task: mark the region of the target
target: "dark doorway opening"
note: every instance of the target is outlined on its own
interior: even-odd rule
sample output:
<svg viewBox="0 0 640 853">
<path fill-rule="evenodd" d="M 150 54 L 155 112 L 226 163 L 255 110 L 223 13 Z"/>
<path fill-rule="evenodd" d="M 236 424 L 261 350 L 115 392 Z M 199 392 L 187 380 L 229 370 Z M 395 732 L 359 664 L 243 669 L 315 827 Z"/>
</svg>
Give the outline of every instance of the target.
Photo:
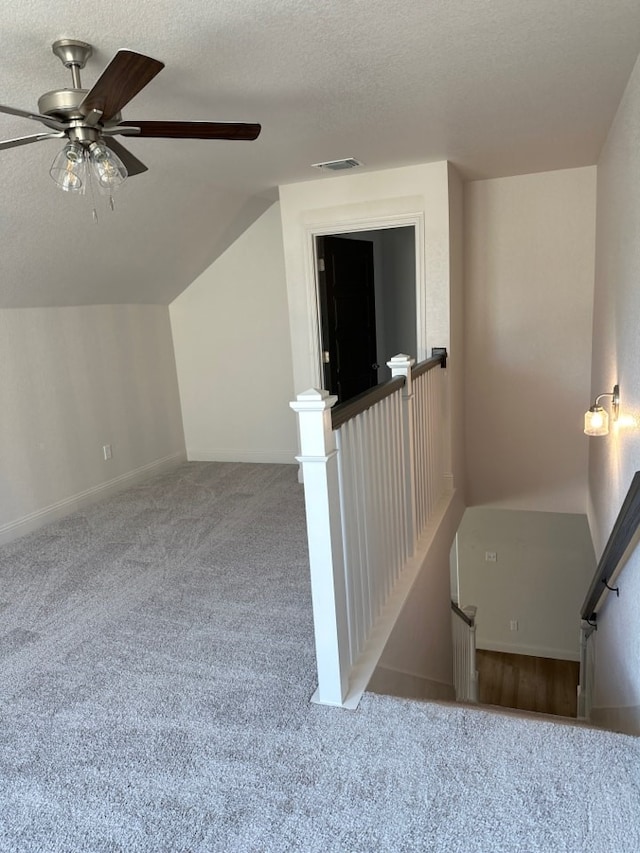
<svg viewBox="0 0 640 853">
<path fill-rule="evenodd" d="M 417 348 L 415 228 L 411 226 L 400 227 L 316 237 L 318 297 L 324 387 L 343 402 L 391 377 L 386 362 L 395 354 L 403 352 L 416 356 Z"/>
<path fill-rule="evenodd" d="M 351 398 L 377 384 L 377 356 L 373 248 L 371 242 L 334 236 L 317 238 L 321 329 L 323 353 L 322 357 L 325 387 L 341 401 Z"/>
</svg>

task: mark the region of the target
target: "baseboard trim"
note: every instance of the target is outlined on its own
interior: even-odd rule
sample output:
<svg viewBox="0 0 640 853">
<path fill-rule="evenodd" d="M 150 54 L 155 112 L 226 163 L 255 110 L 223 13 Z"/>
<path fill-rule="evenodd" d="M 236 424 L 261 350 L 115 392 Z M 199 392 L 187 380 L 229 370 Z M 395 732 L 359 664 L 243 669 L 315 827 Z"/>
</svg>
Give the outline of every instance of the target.
<svg viewBox="0 0 640 853">
<path fill-rule="evenodd" d="M 527 645 L 521 645 L 505 643 L 496 643 L 477 639 L 477 649 L 491 651 L 554 659 L 559 660 L 580 661 L 579 651 L 575 652 L 564 649 L 555 649 L 543 646 Z"/>
<path fill-rule="evenodd" d="M 156 474 L 169 470 L 186 461 L 185 450 L 153 461 L 116 477 L 68 497 L 0 526 L 0 546 L 21 537 L 112 494 L 143 481 Z"/>
<path fill-rule="evenodd" d="M 598 708 L 592 707 L 589 722 L 606 729 L 631 735 L 640 736 L 640 705 L 632 706 L 608 708 L 602 707 Z"/>
<path fill-rule="evenodd" d="M 230 462 L 285 464 L 297 464 L 295 457 L 297 451 L 259 450 L 200 450 L 187 448 L 187 461 Z"/>
</svg>

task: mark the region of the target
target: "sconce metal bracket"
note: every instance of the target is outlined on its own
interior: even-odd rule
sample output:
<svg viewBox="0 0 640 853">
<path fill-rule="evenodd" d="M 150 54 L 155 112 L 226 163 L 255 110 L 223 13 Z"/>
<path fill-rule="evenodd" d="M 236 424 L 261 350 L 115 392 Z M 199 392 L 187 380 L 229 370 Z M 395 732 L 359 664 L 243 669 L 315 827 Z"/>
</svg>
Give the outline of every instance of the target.
<svg viewBox="0 0 640 853">
<path fill-rule="evenodd" d="M 613 389 L 612 400 L 612 412 L 613 420 L 617 420 L 619 411 L 619 404 L 620 400 L 619 389 L 619 385 L 615 384 Z"/>
</svg>

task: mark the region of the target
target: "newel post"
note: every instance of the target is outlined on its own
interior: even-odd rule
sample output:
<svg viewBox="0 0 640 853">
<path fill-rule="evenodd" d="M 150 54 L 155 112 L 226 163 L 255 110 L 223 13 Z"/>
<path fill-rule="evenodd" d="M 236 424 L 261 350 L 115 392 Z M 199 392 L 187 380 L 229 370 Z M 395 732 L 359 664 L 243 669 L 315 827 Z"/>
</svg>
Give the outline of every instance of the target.
<svg viewBox="0 0 640 853">
<path fill-rule="evenodd" d="M 321 704 L 342 705 L 348 691 L 349 657 L 349 643 L 344 560 L 336 443 L 331 421 L 331 409 L 338 398 L 323 390 L 311 389 L 297 396 L 290 406 L 298 415 L 301 450 L 301 455 L 296 457 L 303 470 L 317 665 L 319 686 L 315 699 Z"/>
<path fill-rule="evenodd" d="M 414 555 L 417 537 L 417 508 L 415 470 L 414 415 L 414 396 L 411 369 L 416 362 L 414 358 L 402 353 L 391 358 L 387 365 L 391 369 L 392 377 L 404 376 L 406 381 L 402 393 L 403 450 L 404 468 L 405 496 L 407 508 L 407 538 L 409 545 L 409 556 Z"/>
</svg>

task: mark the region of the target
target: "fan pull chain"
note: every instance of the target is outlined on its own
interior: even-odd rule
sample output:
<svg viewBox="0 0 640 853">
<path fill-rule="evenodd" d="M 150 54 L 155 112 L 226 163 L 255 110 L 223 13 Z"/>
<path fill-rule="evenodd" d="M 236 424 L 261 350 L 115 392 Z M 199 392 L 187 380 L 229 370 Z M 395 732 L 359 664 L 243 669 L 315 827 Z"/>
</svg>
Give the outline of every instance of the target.
<svg viewBox="0 0 640 853">
<path fill-rule="evenodd" d="M 92 209 L 92 214 L 93 222 L 97 224 L 99 220 L 96 205 L 95 192 L 89 160 L 90 157 L 88 148 L 84 147 L 84 175 L 85 179 L 81 191 L 84 195 L 88 186 L 91 199 Z"/>
</svg>

